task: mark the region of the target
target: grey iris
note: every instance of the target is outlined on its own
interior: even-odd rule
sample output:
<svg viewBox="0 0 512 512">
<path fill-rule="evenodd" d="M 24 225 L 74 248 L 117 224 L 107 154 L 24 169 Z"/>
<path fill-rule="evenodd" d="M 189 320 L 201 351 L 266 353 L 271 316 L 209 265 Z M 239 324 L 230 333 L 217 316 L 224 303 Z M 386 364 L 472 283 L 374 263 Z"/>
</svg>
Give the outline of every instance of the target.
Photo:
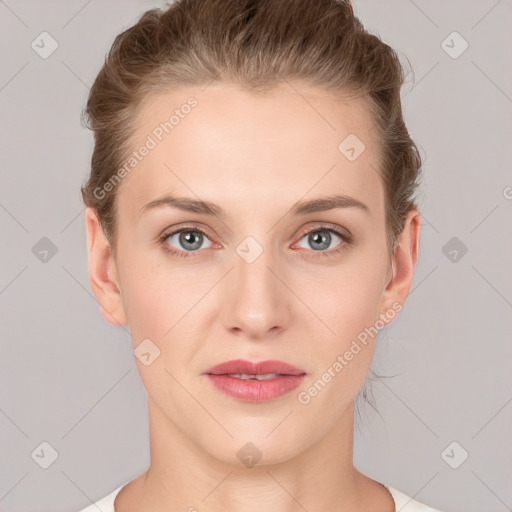
<svg viewBox="0 0 512 512">
<path fill-rule="evenodd" d="M 181 245 L 185 248 L 191 250 L 198 249 L 202 246 L 203 237 L 202 233 L 194 231 L 185 231 L 180 233 L 179 240 Z M 187 243 L 191 245 L 191 247 L 187 247 Z"/>
<path fill-rule="evenodd" d="M 311 245 L 314 250 L 319 250 L 326 249 L 329 247 L 331 240 L 331 235 L 329 231 L 323 230 L 324 231 L 319 231 L 309 234 L 308 241 Z M 319 244 L 321 247 L 315 247 L 315 244 Z M 323 232 L 326 235 L 322 235 Z"/>
</svg>

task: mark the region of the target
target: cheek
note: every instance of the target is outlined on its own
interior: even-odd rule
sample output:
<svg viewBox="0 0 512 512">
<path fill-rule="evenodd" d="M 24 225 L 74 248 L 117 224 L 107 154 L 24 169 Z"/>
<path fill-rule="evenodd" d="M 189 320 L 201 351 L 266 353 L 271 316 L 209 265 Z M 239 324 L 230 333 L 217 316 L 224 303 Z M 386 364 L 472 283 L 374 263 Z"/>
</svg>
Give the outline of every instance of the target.
<svg viewBox="0 0 512 512">
<path fill-rule="evenodd" d="M 156 339 L 165 339 L 165 334 L 177 321 L 184 312 L 179 313 L 183 308 L 186 293 L 186 289 L 175 277 L 176 273 L 172 275 L 166 274 L 159 265 L 144 257 L 135 255 L 131 257 L 125 257 L 119 270 L 122 287 L 122 299 L 134 345 L 138 343 L 145 338 Z M 128 250 L 125 254 L 129 254 Z"/>
<path fill-rule="evenodd" d="M 308 315 L 310 325 L 317 324 L 318 341 L 315 345 L 316 372 L 315 378 L 321 378 L 324 373 L 329 371 L 337 376 L 329 381 L 334 383 L 328 385 L 331 390 L 338 389 L 345 397 L 356 393 L 365 378 L 371 363 L 378 334 L 375 323 L 379 316 L 379 310 L 386 267 L 384 259 L 375 257 L 370 254 L 359 253 L 353 260 L 347 261 L 334 272 L 319 286 L 318 279 L 312 278 L 308 288 L 314 292 L 310 295 L 312 309 L 317 315 Z M 330 376 L 326 375 L 324 380 L 329 380 Z M 308 332 L 314 332 L 311 327 Z"/>
<path fill-rule="evenodd" d="M 317 309 L 312 308 L 323 322 L 311 315 L 310 325 L 317 323 L 317 332 L 323 334 L 317 337 L 314 350 L 315 368 L 306 388 L 302 389 L 301 399 L 309 401 L 311 409 L 322 411 L 326 424 L 332 424 L 352 401 L 357 394 L 367 375 L 374 353 L 379 331 L 373 328 L 378 317 L 378 309 L 382 291 L 381 286 L 383 269 L 376 264 L 372 267 L 368 266 L 368 262 L 362 261 L 359 265 L 347 266 L 332 275 L 328 285 L 323 288 L 323 293 L 316 291 L 313 297 Z"/>
<path fill-rule="evenodd" d="M 378 317 L 380 302 L 382 297 L 384 277 L 386 268 L 382 260 L 368 258 L 359 254 L 351 261 L 347 261 L 321 279 L 316 276 L 311 277 L 308 282 L 302 284 L 311 292 L 303 297 L 308 297 L 306 303 L 311 304 L 311 308 L 326 325 L 318 325 L 325 331 L 325 339 L 332 338 L 335 344 L 355 336 L 366 327 L 373 324 Z"/>
<path fill-rule="evenodd" d="M 185 342 L 180 329 L 186 328 L 188 303 L 186 288 L 182 289 L 183 284 L 176 281 L 173 274 L 167 274 L 145 262 L 137 262 L 134 258 L 125 260 L 125 274 L 121 274 L 123 302 L 130 331 L 131 340 L 136 362 L 142 382 L 152 398 L 158 403 L 166 403 L 168 391 L 173 388 L 173 361 L 179 361 L 178 366 L 188 358 L 192 345 Z M 151 361 L 148 365 L 137 354 L 149 353 Z M 128 271 L 128 267 L 136 270 Z"/>
</svg>

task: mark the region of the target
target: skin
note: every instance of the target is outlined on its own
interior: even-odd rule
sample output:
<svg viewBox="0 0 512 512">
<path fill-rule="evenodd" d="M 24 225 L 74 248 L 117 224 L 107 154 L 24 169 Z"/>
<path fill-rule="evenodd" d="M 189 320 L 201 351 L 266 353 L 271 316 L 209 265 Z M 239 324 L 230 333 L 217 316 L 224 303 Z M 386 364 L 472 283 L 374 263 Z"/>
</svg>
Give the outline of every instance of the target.
<svg viewBox="0 0 512 512">
<path fill-rule="evenodd" d="M 362 99 L 342 100 L 321 89 L 292 81 L 259 96 L 242 90 L 233 84 L 213 83 L 205 89 L 192 87 L 147 98 L 135 121 L 134 148 L 139 148 L 156 126 L 193 95 L 199 104 L 125 177 L 118 190 L 118 248 L 114 255 L 91 207 L 86 210 L 90 282 L 106 321 L 130 327 L 134 350 L 147 337 L 160 349 L 160 355 L 148 367 L 135 359 L 148 399 L 151 462 L 148 470 L 122 489 L 115 501 L 116 512 L 188 510 L 296 512 L 300 510 L 395 511 L 392 497 L 383 486 L 358 471 L 353 464 L 354 400 L 368 372 L 376 343 L 375 337 L 307 404 L 300 404 L 296 395 L 312 386 L 364 330 L 397 304 L 403 305 L 410 289 L 418 254 L 420 213 L 410 210 L 392 255 L 385 244 L 384 189 L 378 171 L 380 150 L 372 119 Z M 271 359 L 289 362 L 308 373 L 301 387 L 266 403 L 243 402 L 217 391 L 202 372 L 214 365 L 237 357 L 256 362 Z M 226 210 L 225 218 L 168 207 L 140 214 L 144 205 L 169 193 L 212 201 Z M 346 194 L 367 204 L 369 212 L 351 206 L 300 216 L 289 214 L 294 203 L 335 193 Z M 353 237 L 352 245 L 333 235 L 326 248 L 316 251 L 304 231 L 327 223 L 349 231 Z M 185 226 L 202 228 L 207 234 L 198 250 L 180 244 L 178 234 L 160 243 L 159 234 Z M 350 132 L 355 134 L 367 147 L 355 161 L 349 161 L 337 147 Z M 257 240 L 264 252 L 249 264 L 235 250 L 248 235 Z M 249 441 L 263 454 L 255 466 L 247 468 L 235 455 Z M 186 259 L 164 251 L 164 244 L 188 254 Z"/>
</svg>

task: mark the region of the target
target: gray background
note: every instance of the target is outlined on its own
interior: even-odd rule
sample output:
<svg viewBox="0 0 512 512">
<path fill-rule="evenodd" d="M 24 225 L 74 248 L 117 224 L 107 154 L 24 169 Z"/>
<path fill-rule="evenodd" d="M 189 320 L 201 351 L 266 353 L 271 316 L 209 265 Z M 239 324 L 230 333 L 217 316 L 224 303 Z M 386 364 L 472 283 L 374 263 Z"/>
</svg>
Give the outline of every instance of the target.
<svg viewBox="0 0 512 512">
<path fill-rule="evenodd" d="M 439 509 L 450 511 L 503 511 L 512 509 L 512 409 L 511 362 L 512 255 L 512 75 L 509 52 L 512 47 L 512 2 L 508 0 L 465 1 L 357 0 L 354 7 L 363 24 L 401 54 L 404 65 L 412 67 L 402 94 L 407 124 L 424 157 L 424 180 L 421 203 L 423 215 L 420 256 L 410 296 L 397 321 L 381 332 L 374 369 L 392 377 L 374 383 L 373 396 L 380 415 L 366 405 L 355 439 L 355 464 L 361 471 Z M 0 72 L 1 171 L 0 210 L 2 253 L 0 268 L 0 295 L 2 334 L 0 401 L 1 454 L 0 511 L 76 511 L 144 472 L 149 462 L 146 396 L 135 367 L 128 330 L 104 322 L 88 282 L 85 229 L 79 189 L 88 172 L 93 136 L 80 125 L 80 113 L 91 85 L 116 34 L 133 23 L 144 10 L 163 5 L 163 1 L 8 1 L 0 1 L 0 40 L 3 61 Z M 59 43 L 56 51 L 44 60 L 30 45 L 45 30 Z M 50 444 L 59 456 L 46 470 L 40 453 L 42 441 Z M 464 44 L 455 30 L 470 46 L 455 58 Z"/>
</svg>

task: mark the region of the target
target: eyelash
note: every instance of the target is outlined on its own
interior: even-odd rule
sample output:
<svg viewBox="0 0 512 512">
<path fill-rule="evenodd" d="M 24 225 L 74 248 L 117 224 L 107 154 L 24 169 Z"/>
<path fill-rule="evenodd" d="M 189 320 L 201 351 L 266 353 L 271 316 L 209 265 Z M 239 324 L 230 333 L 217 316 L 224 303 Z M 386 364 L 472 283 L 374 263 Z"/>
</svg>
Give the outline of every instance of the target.
<svg viewBox="0 0 512 512">
<path fill-rule="evenodd" d="M 311 233 L 326 231 L 333 233 L 341 238 L 344 242 L 336 249 L 328 251 L 314 251 L 313 258 L 334 256 L 344 250 L 345 248 L 353 243 L 352 237 L 340 231 L 334 226 L 330 224 L 319 225 L 303 233 L 299 239 L 300 240 Z M 175 256 L 184 258 L 193 257 L 192 254 L 200 251 L 184 251 L 173 248 L 166 243 L 166 240 L 173 235 L 183 232 L 197 232 L 209 239 L 210 238 L 206 232 L 199 228 L 191 226 L 185 226 L 173 231 L 167 232 L 160 237 L 159 241 L 165 251 Z"/>
</svg>

